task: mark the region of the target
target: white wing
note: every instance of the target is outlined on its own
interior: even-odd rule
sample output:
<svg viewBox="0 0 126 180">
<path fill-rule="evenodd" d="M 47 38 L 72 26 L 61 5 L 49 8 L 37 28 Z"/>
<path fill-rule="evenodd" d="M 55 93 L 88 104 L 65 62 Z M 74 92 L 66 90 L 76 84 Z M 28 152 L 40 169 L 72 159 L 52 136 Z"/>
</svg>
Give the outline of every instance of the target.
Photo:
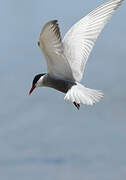
<svg viewBox="0 0 126 180">
<path fill-rule="evenodd" d="M 38 44 L 44 55 L 46 59 L 47 65 L 47 69 L 48 73 L 52 74 L 53 75 L 65 77 L 69 79 L 73 79 L 72 72 L 69 64 L 67 60 L 63 54 L 63 46 L 60 34 L 60 31 L 58 25 L 57 20 L 53 20 L 45 24 L 45 25 L 42 30 L 40 34 L 40 36 Z"/>
<path fill-rule="evenodd" d="M 84 70 L 85 65 L 89 55 L 97 38 L 104 26 L 110 18 L 112 15 L 112 14 L 116 9 L 122 2 L 124 0 L 112 0 L 108 2 L 95 9 L 95 10 L 90 13 L 85 17 L 83 18 L 72 27 L 67 33 L 64 38 L 63 42 L 64 48 L 64 52 L 68 60 L 71 67 L 74 78 L 76 81 L 80 81 L 82 78 Z"/>
</svg>

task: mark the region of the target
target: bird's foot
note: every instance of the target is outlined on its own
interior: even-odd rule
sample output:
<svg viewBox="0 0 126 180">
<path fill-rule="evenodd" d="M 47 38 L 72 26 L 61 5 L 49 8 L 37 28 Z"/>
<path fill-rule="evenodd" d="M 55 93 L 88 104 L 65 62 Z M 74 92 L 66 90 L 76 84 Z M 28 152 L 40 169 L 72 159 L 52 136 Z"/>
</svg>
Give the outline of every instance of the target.
<svg viewBox="0 0 126 180">
<path fill-rule="evenodd" d="M 80 105 L 81 104 L 79 104 L 74 101 L 73 103 L 76 107 L 79 111 Z"/>
</svg>

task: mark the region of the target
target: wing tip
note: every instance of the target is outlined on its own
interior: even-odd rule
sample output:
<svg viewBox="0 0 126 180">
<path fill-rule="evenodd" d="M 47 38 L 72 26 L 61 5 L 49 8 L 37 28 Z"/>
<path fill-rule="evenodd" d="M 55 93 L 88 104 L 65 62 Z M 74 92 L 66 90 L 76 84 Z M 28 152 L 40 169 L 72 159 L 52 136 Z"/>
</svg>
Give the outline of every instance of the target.
<svg viewBox="0 0 126 180">
<path fill-rule="evenodd" d="M 121 7 L 121 3 L 122 4 L 124 0 L 117 0 L 117 5 L 114 10 L 116 10 L 120 5 Z M 113 0 L 113 1 L 114 1 L 115 0 Z"/>
<path fill-rule="evenodd" d="M 51 25 L 56 26 L 58 26 L 58 20 L 54 19 L 56 20 L 52 20 L 46 23 L 43 27 L 41 31 L 40 35 L 45 31 L 47 27 Z"/>
<path fill-rule="evenodd" d="M 40 35 L 41 37 L 42 33 L 43 35 L 45 31 L 46 33 L 46 29 L 50 28 L 49 29 L 49 31 L 53 31 L 58 39 L 59 39 L 61 43 L 62 40 L 61 35 L 59 27 L 58 20 L 54 19 L 56 20 L 52 20 L 46 23 L 42 29 Z"/>
</svg>

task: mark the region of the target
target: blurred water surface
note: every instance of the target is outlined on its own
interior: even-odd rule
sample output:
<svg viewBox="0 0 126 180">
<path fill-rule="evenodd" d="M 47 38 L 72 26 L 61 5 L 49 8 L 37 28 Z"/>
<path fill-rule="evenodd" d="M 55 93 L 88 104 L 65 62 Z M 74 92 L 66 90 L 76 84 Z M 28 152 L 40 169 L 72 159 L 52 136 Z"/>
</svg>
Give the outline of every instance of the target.
<svg viewBox="0 0 126 180">
<path fill-rule="evenodd" d="M 101 89 L 105 94 L 104 100 L 92 107 L 82 106 L 78 112 L 72 104 L 64 102 L 64 95 L 51 89 L 43 88 L 37 89 L 29 98 L 28 93 L 34 75 L 41 72 L 46 72 L 46 67 L 44 59 L 37 45 L 37 43 L 40 31 L 45 22 L 54 19 L 58 19 L 62 31 L 62 35 L 78 20 L 103 2 L 103 0 L 87 1 L 80 0 L 76 1 L 62 1 L 56 0 L 52 1 L 46 0 L 31 1 L 1 0 L 0 11 L 1 32 L 0 41 L 1 46 L 0 59 L 0 118 L 0 180 L 30 180 L 32 179 L 55 180 L 125 180 L 126 178 L 126 82 L 126 54 L 125 50 L 126 26 L 124 22 L 125 10 L 126 7 L 125 2 L 117 11 L 102 33 L 97 42 L 87 64 L 83 82 L 82 83 L 91 88 Z"/>
</svg>

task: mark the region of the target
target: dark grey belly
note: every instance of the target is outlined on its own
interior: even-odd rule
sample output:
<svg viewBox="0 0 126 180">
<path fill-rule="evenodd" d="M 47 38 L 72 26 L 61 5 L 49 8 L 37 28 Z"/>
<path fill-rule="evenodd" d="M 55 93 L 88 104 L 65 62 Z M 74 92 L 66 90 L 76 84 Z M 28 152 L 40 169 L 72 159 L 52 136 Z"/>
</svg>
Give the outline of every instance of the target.
<svg viewBox="0 0 126 180">
<path fill-rule="evenodd" d="M 45 80 L 44 85 L 45 83 L 45 86 L 52 88 L 53 88 L 64 93 L 68 93 L 66 92 L 74 85 L 76 85 L 76 83 L 69 80 L 60 79 L 56 77 L 51 77 L 53 76 L 48 75 Z"/>
</svg>

